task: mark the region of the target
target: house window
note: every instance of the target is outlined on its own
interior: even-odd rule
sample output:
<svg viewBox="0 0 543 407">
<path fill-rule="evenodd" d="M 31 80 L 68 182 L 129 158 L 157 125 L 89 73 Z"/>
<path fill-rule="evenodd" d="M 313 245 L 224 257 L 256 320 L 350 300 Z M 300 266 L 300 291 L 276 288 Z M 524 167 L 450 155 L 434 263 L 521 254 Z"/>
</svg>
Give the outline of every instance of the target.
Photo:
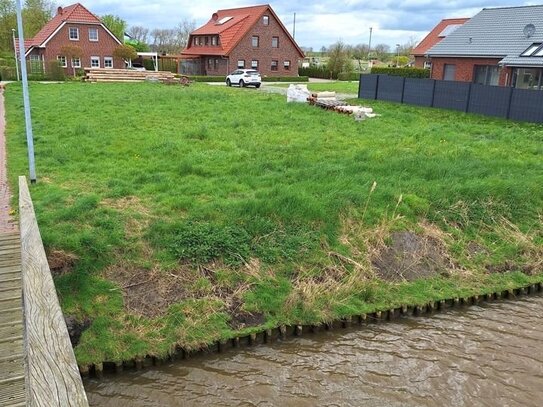
<svg viewBox="0 0 543 407">
<path fill-rule="evenodd" d="M 264 15 L 262 19 L 263 23 L 263 25 L 268 26 L 269 24 L 269 17 L 268 15 Z"/>
<path fill-rule="evenodd" d="M 81 68 L 81 59 L 78 57 L 73 57 L 72 60 L 72 67 L 75 68 Z"/>
<path fill-rule="evenodd" d="M 452 64 L 444 64 L 443 76 L 443 80 L 450 81 L 454 81 L 456 76 L 456 65 Z"/>
<path fill-rule="evenodd" d="M 542 79 L 542 70 L 538 68 L 516 68 L 513 73 L 513 79 L 512 83 L 516 88 L 525 89 L 541 90 L 543 86 Z"/>
<path fill-rule="evenodd" d="M 245 60 L 238 60 L 237 63 L 237 67 L 238 69 L 242 69 L 245 68 Z"/>
<path fill-rule="evenodd" d="M 207 35 L 205 38 L 205 44 L 206 46 L 209 45 L 209 38 Z"/>
<path fill-rule="evenodd" d="M 279 37 L 274 37 L 276 36 L 272 37 L 272 48 L 278 48 L 279 46 Z"/>
<path fill-rule="evenodd" d="M 57 59 L 60 66 L 66 68 L 67 66 L 67 61 L 65 56 L 57 56 Z"/>
<path fill-rule="evenodd" d="M 251 63 L 251 67 L 254 69 L 258 69 L 258 60 L 252 60 Z"/>
<path fill-rule="evenodd" d="M 79 29 L 76 27 L 70 27 L 69 30 L 69 39 L 72 40 L 79 40 Z"/>
<path fill-rule="evenodd" d="M 215 59 L 209 58 L 208 61 L 208 68 L 211 69 L 213 68 L 214 60 Z"/>
<path fill-rule="evenodd" d="M 30 70 L 32 73 L 41 72 L 43 71 L 43 65 L 39 55 L 32 54 L 34 55 L 30 55 Z"/>
<path fill-rule="evenodd" d="M 98 41 L 98 29 L 96 28 L 89 28 L 89 41 L 94 41 L 94 42 Z"/>
<path fill-rule="evenodd" d="M 217 70 L 219 66 L 219 59 L 215 59 L 214 61 L 214 65 L 216 66 L 214 66 L 215 70 Z"/>
<path fill-rule="evenodd" d="M 113 58 L 111 57 L 104 57 L 104 67 L 107 68 L 113 68 Z"/>
<path fill-rule="evenodd" d="M 425 61 L 424 64 L 424 69 L 431 69 L 432 65 L 432 62 L 430 61 Z"/>
<path fill-rule="evenodd" d="M 278 61 L 276 60 L 272 60 L 271 63 L 271 71 L 277 71 L 278 69 Z"/>
<path fill-rule="evenodd" d="M 283 65 L 285 70 L 290 70 L 290 65 L 291 65 L 289 60 L 285 60 Z"/>
<path fill-rule="evenodd" d="M 218 37 L 217 36 L 213 36 L 211 40 L 211 45 L 215 46 L 217 45 L 217 41 Z"/>
<path fill-rule="evenodd" d="M 100 58 L 97 56 L 91 56 L 91 67 L 94 68 L 99 68 L 100 66 Z"/>
<path fill-rule="evenodd" d="M 257 36 L 252 36 L 252 46 L 255 47 L 259 47 L 259 37 Z"/>
<path fill-rule="evenodd" d="M 474 75 L 473 82 L 477 84 L 496 86 L 500 85 L 499 84 L 499 70 L 498 66 L 480 65 L 475 65 L 474 70 Z"/>
</svg>

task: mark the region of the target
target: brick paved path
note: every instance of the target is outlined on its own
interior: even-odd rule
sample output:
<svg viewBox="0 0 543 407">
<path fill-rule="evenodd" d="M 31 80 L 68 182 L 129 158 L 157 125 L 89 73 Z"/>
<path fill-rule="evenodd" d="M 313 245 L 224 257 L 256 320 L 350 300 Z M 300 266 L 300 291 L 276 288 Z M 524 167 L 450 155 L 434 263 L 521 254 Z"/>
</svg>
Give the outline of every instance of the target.
<svg viewBox="0 0 543 407">
<path fill-rule="evenodd" d="M 7 182 L 7 166 L 6 143 L 4 131 L 5 129 L 5 114 L 3 88 L 0 88 L 0 233 L 12 232 L 17 230 L 17 226 L 10 213 L 10 201 L 11 195 L 8 183 Z"/>
</svg>

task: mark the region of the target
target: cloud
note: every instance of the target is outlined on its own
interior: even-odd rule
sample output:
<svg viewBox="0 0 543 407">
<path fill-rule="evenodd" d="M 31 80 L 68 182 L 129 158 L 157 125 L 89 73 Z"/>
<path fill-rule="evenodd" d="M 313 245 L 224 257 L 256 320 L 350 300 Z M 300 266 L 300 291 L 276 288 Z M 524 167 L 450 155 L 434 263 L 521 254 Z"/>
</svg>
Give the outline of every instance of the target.
<svg viewBox="0 0 543 407">
<path fill-rule="evenodd" d="M 478 0 L 457 0 L 447 1 L 425 0 L 406 0 L 402 1 L 386 0 L 317 0 L 310 2 L 305 1 L 279 0 L 270 3 L 288 29 L 292 30 L 294 13 L 296 13 L 296 39 L 299 44 L 317 49 L 323 46 L 327 46 L 339 40 L 352 44 L 367 43 L 369 38 L 369 27 L 373 28 L 372 44 L 385 43 L 392 46 L 397 43 L 403 44 L 413 38 L 420 40 L 443 18 L 460 17 L 471 17 L 483 8 L 505 6 L 526 5 L 534 2 L 507 0 L 482 1 Z M 204 24 L 215 10 L 265 3 L 260 1 L 232 0 L 191 0 L 161 0 L 158 4 L 143 0 L 126 0 L 122 2 L 107 0 L 87 0 L 83 4 L 97 15 L 112 14 L 120 16 L 130 25 L 140 25 L 151 29 L 173 27 L 185 19 L 195 21 L 198 26 Z"/>
</svg>

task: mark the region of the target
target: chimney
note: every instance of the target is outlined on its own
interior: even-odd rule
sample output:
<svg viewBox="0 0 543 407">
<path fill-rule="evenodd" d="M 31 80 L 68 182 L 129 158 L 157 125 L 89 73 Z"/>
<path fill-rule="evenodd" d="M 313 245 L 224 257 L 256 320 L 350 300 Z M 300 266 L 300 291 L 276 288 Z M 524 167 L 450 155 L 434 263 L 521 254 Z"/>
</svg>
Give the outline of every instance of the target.
<svg viewBox="0 0 543 407">
<path fill-rule="evenodd" d="M 218 15 L 217 13 L 213 13 L 212 15 L 212 19 L 213 21 L 217 21 L 218 19 Z"/>
<path fill-rule="evenodd" d="M 57 9 L 57 15 L 61 15 L 63 11 L 63 8 L 59 6 Z"/>
</svg>

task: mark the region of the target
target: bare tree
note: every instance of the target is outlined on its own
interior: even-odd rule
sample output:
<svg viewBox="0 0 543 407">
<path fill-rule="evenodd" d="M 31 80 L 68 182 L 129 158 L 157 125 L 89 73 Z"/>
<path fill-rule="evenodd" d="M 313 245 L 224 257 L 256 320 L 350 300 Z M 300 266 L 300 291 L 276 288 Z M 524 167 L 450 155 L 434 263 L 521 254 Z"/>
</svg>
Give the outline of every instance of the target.
<svg viewBox="0 0 543 407">
<path fill-rule="evenodd" d="M 179 53 L 186 45 L 190 34 L 195 28 L 195 21 L 183 20 L 173 29 L 153 29 L 150 33 L 152 40 L 151 48 L 156 52 L 175 53 Z"/>
<path fill-rule="evenodd" d="M 351 59 L 350 48 L 341 41 L 339 41 L 331 45 L 328 49 L 328 53 L 329 59 L 327 65 L 328 70 L 332 78 L 337 78 L 337 75 L 344 72 L 352 72 L 352 61 Z"/>
<path fill-rule="evenodd" d="M 131 26 L 128 31 L 128 33 L 132 39 L 136 40 L 139 43 L 143 43 L 147 44 L 149 33 L 149 29 L 142 26 Z"/>
<path fill-rule="evenodd" d="M 367 44 L 359 44 L 351 48 L 351 50 L 353 59 L 357 60 L 359 72 L 360 71 L 362 71 L 362 66 L 361 61 L 366 59 L 367 55 L 368 55 L 369 49 Z"/>
<path fill-rule="evenodd" d="M 177 44 L 181 49 L 186 47 L 190 33 L 195 30 L 196 24 L 194 20 L 190 20 L 184 19 L 175 27 L 177 38 Z"/>
<path fill-rule="evenodd" d="M 386 44 L 377 44 L 372 50 L 372 54 L 378 59 L 382 61 L 386 61 L 389 59 L 390 55 L 390 46 Z"/>
</svg>

